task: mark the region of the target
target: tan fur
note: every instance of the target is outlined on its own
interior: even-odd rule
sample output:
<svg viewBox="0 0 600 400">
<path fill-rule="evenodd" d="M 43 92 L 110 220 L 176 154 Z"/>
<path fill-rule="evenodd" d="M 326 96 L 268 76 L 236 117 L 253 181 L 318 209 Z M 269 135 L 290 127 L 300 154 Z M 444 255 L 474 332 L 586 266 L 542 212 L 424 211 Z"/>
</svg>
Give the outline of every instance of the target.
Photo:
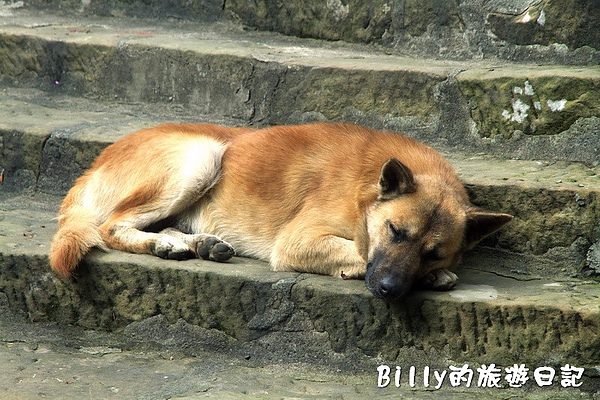
<svg viewBox="0 0 600 400">
<path fill-rule="evenodd" d="M 349 124 L 321 124 L 275 127 L 257 130 L 206 125 L 180 125 L 169 124 L 131 134 L 108 147 L 67 195 L 60 210 L 60 226 L 52 245 L 50 260 L 53 269 L 63 275 L 70 275 L 90 247 L 105 245 L 110 248 L 178 259 L 197 256 L 223 261 L 227 258 L 230 245 L 238 254 L 267 260 L 275 271 L 298 271 L 349 277 L 368 276 L 367 286 L 377 295 L 391 299 L 387 289 L 377 286 L 393 275 L 410 287 L 415 279 L 424 279 L 434 288 L 450 275 L 435 272 L 455 267 L 465 249 L 510 220 L 511 216 L 480 211 L 470 204 L 465 190 L 448 162 L 431 148 L 399 134 L 377 131 Z M 157 224 L 171 226 L 186 233 L 174 234 L 172 230 L 156 233 L 144 231 Z M 407 231 L 406 242 L 391 242 L 395 225 Z M 422 261 L 435 252 L 435 262 Z M 398 187 L 385 191 L 390 184 Z"/>
</svg>

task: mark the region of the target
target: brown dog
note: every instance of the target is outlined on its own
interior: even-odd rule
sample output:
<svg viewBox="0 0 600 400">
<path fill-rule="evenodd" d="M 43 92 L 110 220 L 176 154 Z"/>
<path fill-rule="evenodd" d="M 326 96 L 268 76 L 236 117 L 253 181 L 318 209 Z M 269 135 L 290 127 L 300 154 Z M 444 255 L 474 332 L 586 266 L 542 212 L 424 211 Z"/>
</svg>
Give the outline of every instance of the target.
<svg viewBox="0 0 600 400">
<path fill-rule="evenodd" d="M 393 301 L 406 294 L 417 280 L 432 289 L 449 289 L 457 283 L 457 276 L 448 270 L 457 266 L 464 251 L 511 220 L 511 215 L 483 211 L 471 205 L 465 190 L 448 162 L 433 149 L 404 136 L 347 124 L 321 124 L 275 127 L 257 130 L 206 125 L 184 125 L 168 124 L 131 134 L 108 147 L 68 193 L 60 209 L 59 228 L 51 247 L 50 262 L 53 269 L 64 276 L 69 276 L 92 246 L 138 253 L 149 253 L 168 259 L 203 258 L 218 261 L 227 261 L 235 253 L 268 261 L 274 271 L 298 271 L 352 278 L 365 277 L 368 289 L 375 295 Z M 158 226 L 169 228 L 153 234 Z"/>
</svg>

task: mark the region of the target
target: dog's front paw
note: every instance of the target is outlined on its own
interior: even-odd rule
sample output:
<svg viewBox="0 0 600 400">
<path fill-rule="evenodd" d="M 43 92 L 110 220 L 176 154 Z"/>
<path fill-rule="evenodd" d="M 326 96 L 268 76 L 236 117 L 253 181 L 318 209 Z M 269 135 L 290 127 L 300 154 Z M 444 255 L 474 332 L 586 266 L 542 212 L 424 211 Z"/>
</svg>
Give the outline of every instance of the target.
<svg viewBox="0 0 600 400">
<path fill-rule="evenodd" d="M 356 279 L 364 279 L 366 271 L 366 265 L 361 264 L 354 266 L 348 266 L 339 269 L 339 273 L 334 273 L 334 276 L 338 276 L 345 280 Z"/>
<path fill-rule="evenodd" d="M 420 284 L 422 288 L 441 291 L 445 291 L 449 290 L 453 288 L 457 285 L 458 281 L 458 276 L 452 272 L 444 268 L 442 269 L 436 269 L 432 271 L 427 275 L 421 279 Z"/>
<path fill-rule="evenodd" d="M 196 245 L 196 251 L 197 257 L 207 260 L 222 262 L 229 260 L 233 256 L 235 255 L 235 251 L 231 245 L 215 236 L 211 236 L 199 241 Z"/>
<path fill-rule="evenodd" d="M 167 235 L 164 235 L 157 240 L 151 243 L 150 248 L 152 254 L 156 256 L 164 259 L 181 260 L 185 260 L 193 257 L 193 253 L 187 244 L 184 243 L 177 239 Z"/>
</svg>

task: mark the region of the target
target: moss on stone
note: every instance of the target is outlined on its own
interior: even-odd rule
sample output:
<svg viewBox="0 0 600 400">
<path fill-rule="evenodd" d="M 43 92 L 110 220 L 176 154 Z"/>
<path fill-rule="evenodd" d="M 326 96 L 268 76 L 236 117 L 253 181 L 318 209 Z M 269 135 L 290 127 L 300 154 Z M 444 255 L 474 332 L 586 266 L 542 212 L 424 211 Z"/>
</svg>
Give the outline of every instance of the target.
<svg viewBox="0 0 600 400">
<path fill-rule="evenodd" d="M 509 139 L 517 129 L 527 135 L 555 135 L 566 130 L 579 119 L 600 115 L 600 76 L 583 78 L 556 75 L 558 76 L 534 76 L 525 79 L 503 76 L 497 78 L 469 79 L 471 78 L 459 79 L 461 93 L 470 100 L 472 118 L 476 122 L 479 134 L 483 137 L 501 136 Z"/>
<path fill-rule="evenodd" d="M 28 72 L 33 72 L 38 74 L 42 73 L 45 67 L 41 61 L 48 57 L 41 56 L 44 52 L 44 41 L 40 40 L 30 40 L 24 37 L 16 35 L 3 35 L 2 41 L 0 41 L 0 74 L 7 76 L 20 76 Z"/>
<path fill-rule="evenodd" d="M 600 217 L 600 201 L 595 191 L 579 192 L 568 190 L 553 190 L 538 188 L 486 186 L 469 186 L 468 187 L 473 203 L 486 209 L 499 210 L 512 214 L 516 217 L 512 222 L 505 227 L 494 237 L 498 246 L 515 252 L 530 253 L 541 255 L 555 247 L 568 246 L 573 243 L 579 238 L 583 238 L 590 244 L 594 241 L 598 232 L 598 221 Z"/>
<path fill-rule="evenodd" d="M 26 134 L 22 132 L 14 131 L 4 131 L 0 129 L 0 166 L 5 169 L 4 174 L 5 180 L 19 188 L 35 186 L 35 179 L 39 176 L 42 156 L 42 149 L 48 136 L 41 134 Z M 28 175 L 22 175 L 24 171 Z"/>
<path fill-rule="evenodd" d="M 411 35 L 416 36 L 420 36 L 427 32 L 429 26 L 433 26 L 451 28 L 461 32 L 464 28 L 464 24 L 460 15 L 459 6 L 456 1 L 438 0 L 406 0 L 404 4 L 402 27 Z"/>
<path fill-rule="evenodd" d="M 331 68 L 314 68 L 310 69 L 300 69 L 287 74 L 284 81 L 279 85 L 273 107 L 285 107 L 285 114 L 289 114 L 290 109 L 299 112 L 319 112 L 331 120 L 340 120 L 350 107 L 366 113 L 373 113 L 379 116 L 389 118 L 404 116 L 410 116 L 426 119 L 439 114 L 439 103 L 434 97 L 435 86 L 444 78 L 426 73 L 402 71 L 339 70 Z M 276 108 L 274 114 L 284 113 Z"/>
</svg>

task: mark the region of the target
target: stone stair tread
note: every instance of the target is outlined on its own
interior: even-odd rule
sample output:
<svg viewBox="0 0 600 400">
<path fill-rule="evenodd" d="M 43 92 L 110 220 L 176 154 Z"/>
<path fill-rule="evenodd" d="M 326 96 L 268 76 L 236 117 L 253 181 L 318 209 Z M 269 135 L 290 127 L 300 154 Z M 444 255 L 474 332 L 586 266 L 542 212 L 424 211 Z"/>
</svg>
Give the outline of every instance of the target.
<svg viewBox="0 0 600 400">
<path fill-rule="evenodd" d="M 156 105 L 146 103 L 110 102 L 59 94 L 50 94 L 41 90 L 29 88 L 0 88 L 2 106 L 0 110 L 0 130 L 15 131 L 31 134 L 48 135 L 55 131 L 66 130 L 78 130 L 72 139 L 87 141 L 98 141 L 110 144 L 129 133 L 166 122 L 206 122 L 233 125 L 240 121 L 211 116 L 195 115 L 185 112 L 180 106 Z"/>
<path fill-rule="evenodd" d="M 236 119 L 255 124 L 295 123 L 319 119 L 355 121 L 366 125 L 414 134 L 432 144 L 445 144 L 468 151 L 483 152 L 507 158 L 581 161 L 596 166 L 598 150 L 594 144 L 594 133 L 599 123 L 597 118 L 598 66 L 538 65 L 488 59 L 453 61 L 388 54 L 381 47 L 286 37 L 273 33 L 245 31 L 231 23 L 192 23 L 183 21 L 85 17 L 75 19 L 31 13 L 6 17 L 1 28 L 4 52 L 8 55 L 3 79 L 8 85 L 43 87 L 47 92 L 70 93 L 112 101 L 158 103 L 176 110 L 183 116 L 196 113 Z M 560 85 L 557 76 L 566 81 Z"/>
<path fill-rule="evenodd" d="M 504 276 L 501 272 L 494 273 L 491 265 L 480 265 L 493 262 L 488 258 L 479 261 L 476 257 L 467 257 L 460 270 L 460 283 L 456 289 L 446 292 L 423 291 L 413 294 L 421 298 L 458 303 L 469 302 L 486 302 L 492 304 L 518 304 L 524 306 L 531 306 L 565 308 L 600 314 L 600 286 L 593 281 L 568 277 L 549 278 L 523 275 Z M 15 196 L 3 196 L 0 208 L 2 212 L 0 232 L 0 254 L 9 255 L 25 255 L 31 257 L 46 257 L 51 239 L 57 228 L 55 218 L 61 198 L 53 196 L 35 196 L 17 195 Z M 94 250 L 89 257 L 103 264 L 137 264 L 144 267 L 156 269 L 172 268 L 190 270 L 200 273 L 216 273 L 231 277 L 241 277 L 262 280 L 274 283 L 288 277 L 299 277 L 299 273 L 272 273 L 265 262 L 248 258 L 235 257 L 229 262 L 221 264 L 197 259 L 176 262 L 147 255 L 132 254 L 112 250 L 106 253 Z M 372 297 L 361 281 L 355 280 L 348 281 L 317 275 L 303 274 L 303 282 L 320 288 L 328 292 L 365 297 Z M 478 253 L 476 248 L 471 254 Z"/>
<path fill-rule="evenodd" d="M 148 23 L 137 20 L 120 18 L 116 19 L 78 18 L 76 22 L 71 19 L 57 16 L 36 15 L 35 17 L 8 17 L 2 26 L 3 35 L 36 36 L 49 40 L 62 41 L 83 44 L 93 44 L 109 46 L 140 45 L 211 54 L 226 54 L 263 61 L 324 67 L 366 68 L 377 70 L 377 66 L 385 70 L 412 69 L 444 75 L 452 68 L 460 67 L 461 63 L 450 61 L 418 61 L 413 58 L 386 54 L 373 47 L 296 38 L 292 40 L 280 35 L 270 33 L 244 31 L 234 25 L 193 23 L 180 22 L 172 24 L 154 20 Z"/>
<path fill-rule="evenodd" d="M 487 156 L 462 156 L 458 155 L 446 154 L 450 161 L 457 170 L 461 178 L 465 183 L 482 185 L 487 184 L 500 186 L 505 185 L 513 185 L 531 188 L 544 188 L 550 190 L 588 190 L 595 191 L 600 190 L 600 170 L 596 167 L 589 167 L 580 163 L 566 162 L 549 162 L 537 160 L 504 160 Z"/>
<path fill-rule="evenodd" d="M 328 42 L 312 39 L 292 38 L 270 32 L 248 31 L 231 23 L 221 22 L 215 23 L 161 20 L 144 20 L 129 18 L 78 17 L 75 21 L 73 18 L 28 10 L 27 12 L 3 17 L 2 34 L 8 35 L 37 36 L 48 40 L 109 46 L 138 45 L 212 54 L 225 54 L 256 59 L 260 61 L 325 68 L 333 67 L 351 69 L 419 71 L 428 74 L 444 76 L 451 72 L 461 72 L 468 78 L 495 79 L 499 76 L 516 77 L 563 75 L 581 77 L 596 77 L 598 68 L 594 66 L 578 66 L 540 65 L 493 59 L 471 59 L 467 61 L 457 61 L 391 54 L 375 46 L 361 45 L 342 42 Z"/>
</svg>

